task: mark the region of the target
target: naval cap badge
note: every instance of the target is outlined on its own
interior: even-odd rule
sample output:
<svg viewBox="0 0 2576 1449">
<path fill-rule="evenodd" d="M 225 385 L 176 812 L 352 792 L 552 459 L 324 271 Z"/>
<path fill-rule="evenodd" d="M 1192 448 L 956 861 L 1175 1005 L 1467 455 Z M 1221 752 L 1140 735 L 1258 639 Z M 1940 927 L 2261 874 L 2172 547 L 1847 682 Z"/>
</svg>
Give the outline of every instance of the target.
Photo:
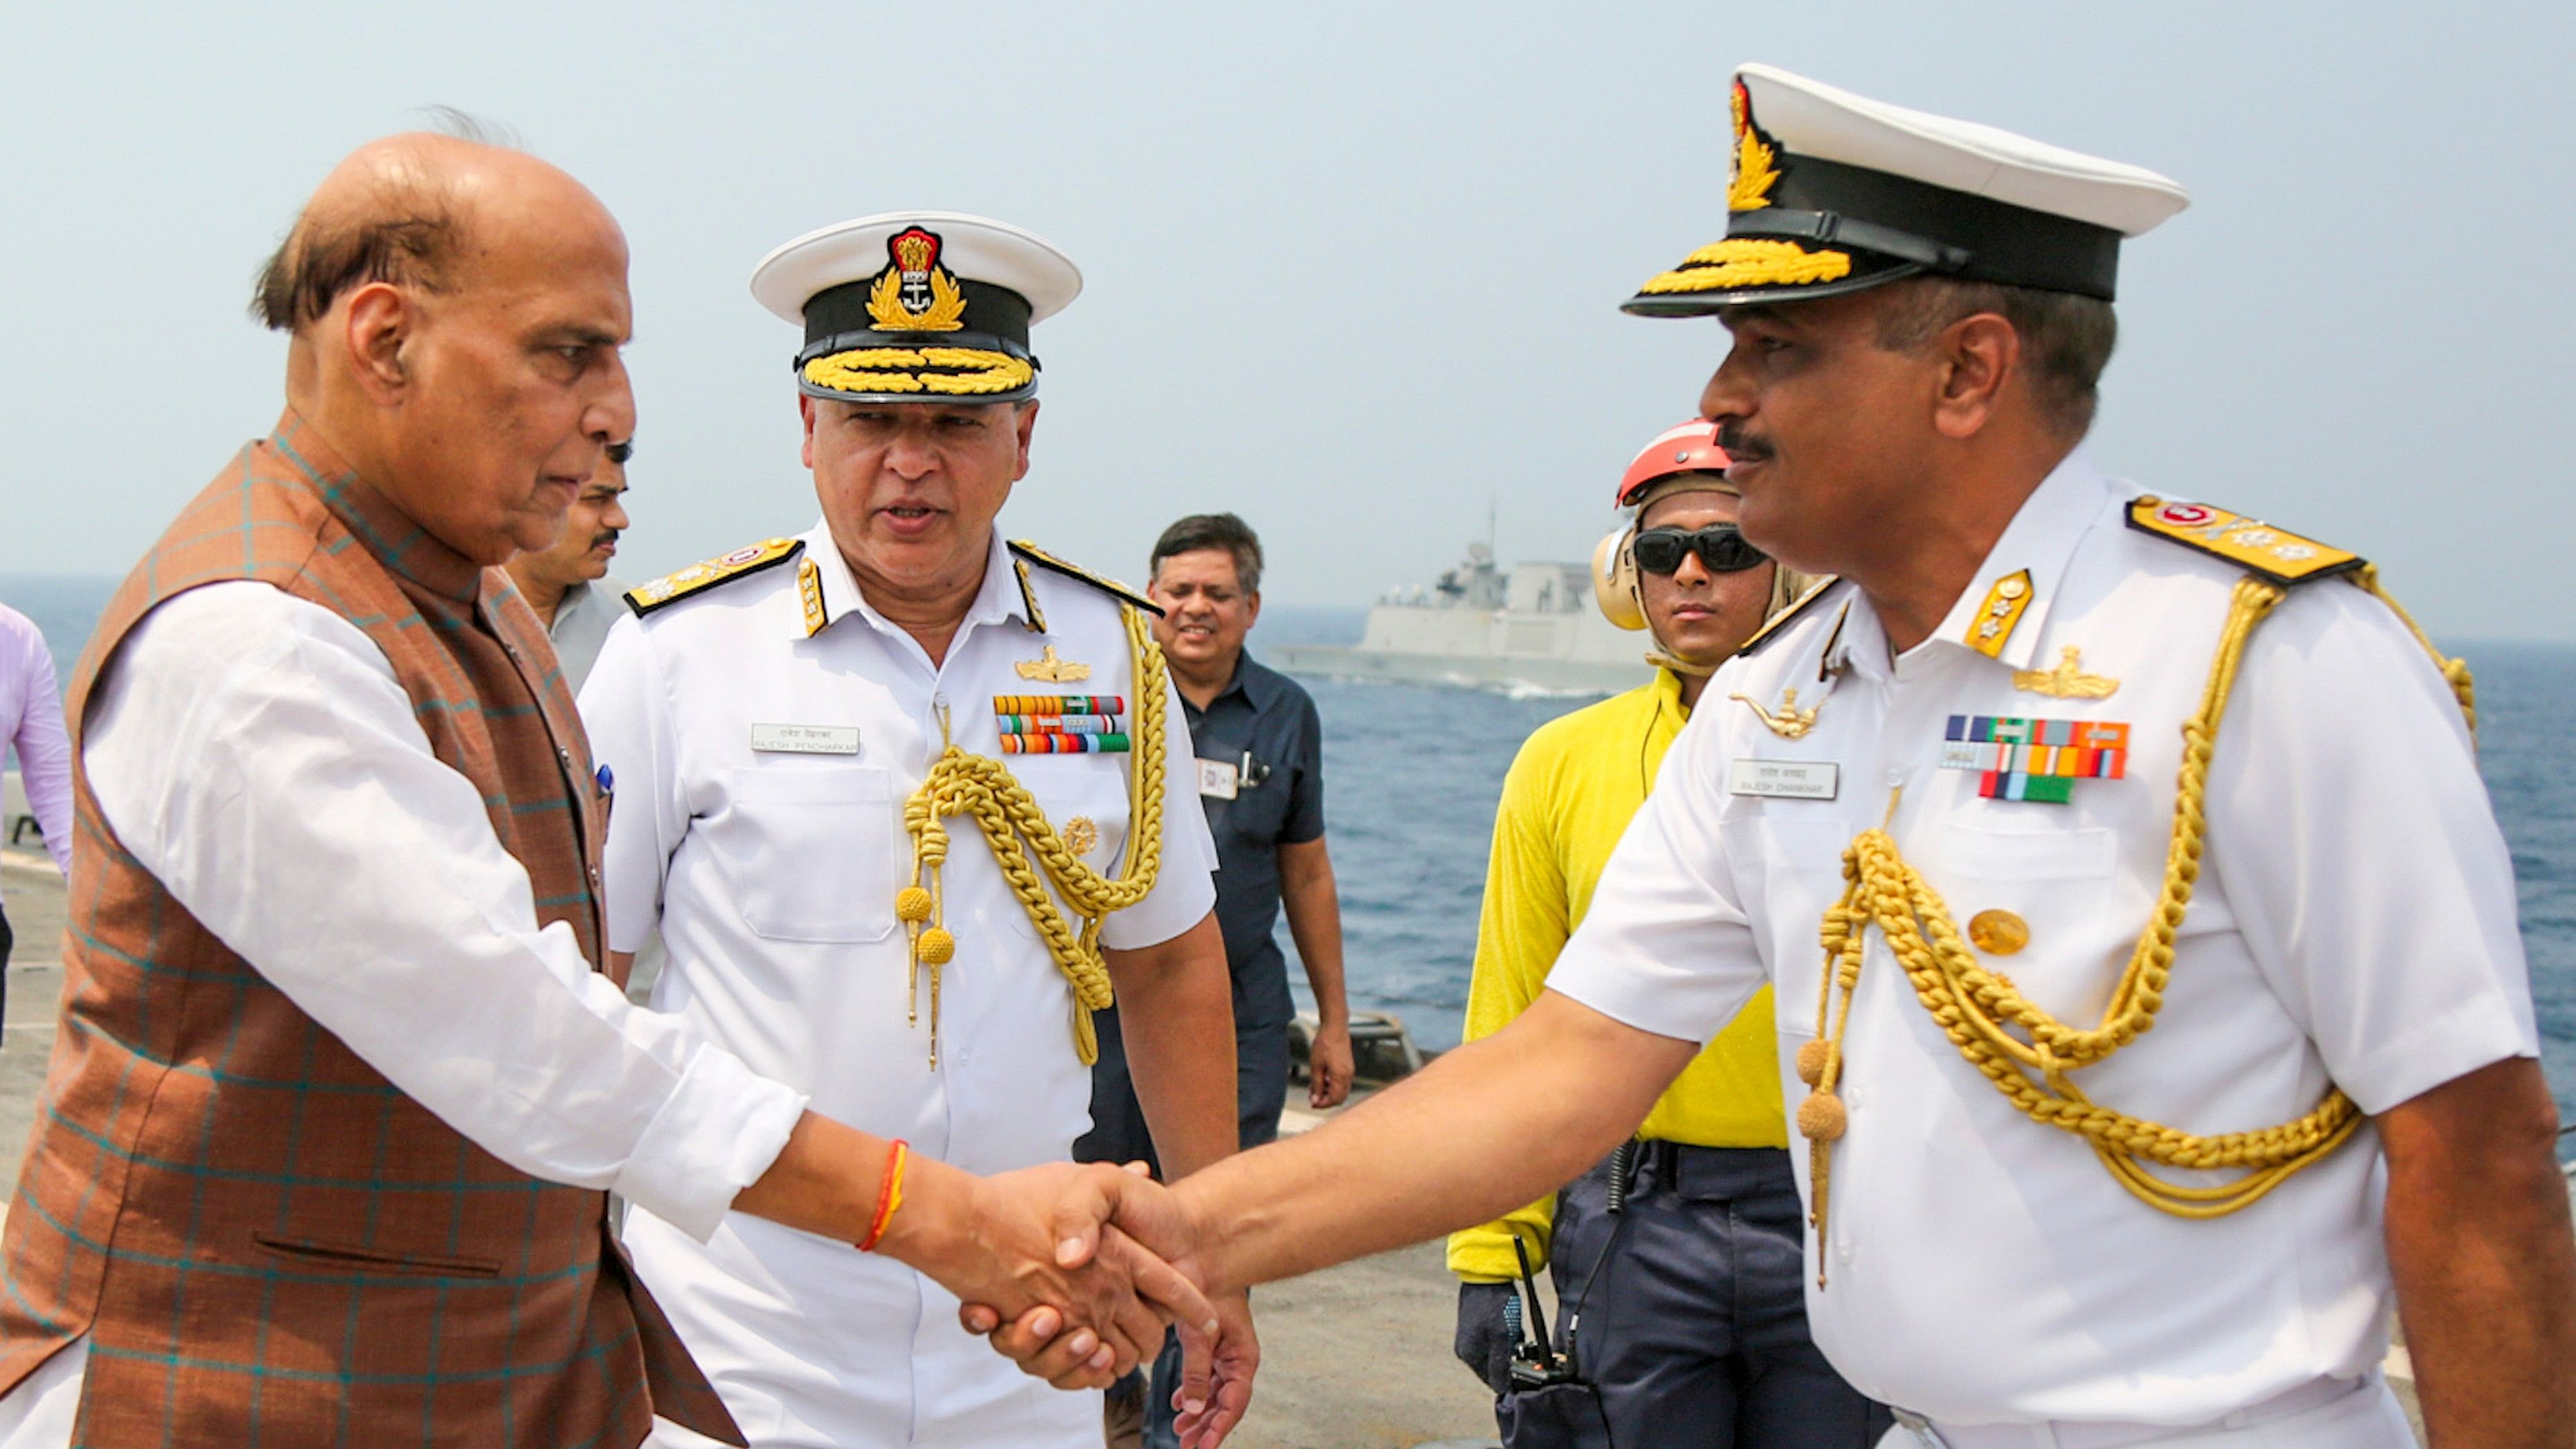
<svg viewBox="0 0 2576 1449">
<path fill-rule="evenodd" d="M 938 261 L 944 244 L 938 234 L 914 225 L 887 239 L 888 263 L 869 291 L 868 314 L 881 330 L 894 331 L 941 332 L 960 330 L 967 304 L 955 277 Z"/>
<path fill-rule="evenodd" d="M 1732 159 L 1728 196 L 1729 210 L 1738 212 L 1762 209 L 1770 205 L 1769 194 L 1780 178 L 1774 145 L 1753 119 L 1751 99 L 1744 81 L 1738 77 L 1731 87 L 1730 106 L 1735 153 Z"/>
</svg>

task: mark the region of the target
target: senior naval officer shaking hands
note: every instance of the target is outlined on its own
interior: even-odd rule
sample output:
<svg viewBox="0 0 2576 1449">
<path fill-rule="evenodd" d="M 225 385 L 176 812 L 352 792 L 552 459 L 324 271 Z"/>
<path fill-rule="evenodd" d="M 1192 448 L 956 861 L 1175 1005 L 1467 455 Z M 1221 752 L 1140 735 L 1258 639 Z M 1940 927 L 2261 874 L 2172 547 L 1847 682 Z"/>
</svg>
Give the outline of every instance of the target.
<svg viewBox="0 0 2576 1449">
<path fill-rule="evenodd" d="M 1168 1170 L 1184 1175 L 1235 1149 L 1230 983 L 1212 904 L 1212 842 L 1179 763 L 1193 758 L 1179 701 L 1149 631 L 1145 598 L 997 533 L 994 520 L 1028 464 L 1039 407 L 1029 327 L 1073 301 L 1080 274 L 1058 250 L 1020 229 L 968 216 L 906 212 L 833 225 L 781 246 L 755 269 L 755 297 L 805 330 L 795 364 L 804 449 L 824 517 L 803 535 L 751 545 L 634 590 L 580 700 L 617 798 L 607 857 L 610 946 L 631 951 L 658 923 L 669 955 L 654 1001 L 832 1114 L 979 1172 L 1058 1164 L 1088 1124 L 1094 1012 L 1118 1000 L 1138 1090 Z M 625 1230 L 638 1265 L 727 1402 L 762 1445 L 1096 1445 L 1101 1401 L 1025 1381 L 957 1329 L 956 1300 L 937 1281 L 836 1240 L 737 1213 L 706 1236 L 642 1203 Z M 1097 1388 L 1132 1361 L 1080 1332 L 1086 1352 L 1059 1383 Z M 1248 1373 L 1255 1348 L 1241 1300 L 1227 1306 L 1222 1355 Z M 1085 1175 L 1096 1192 L 1139 1181 L 1107 1166 Z M 697 1442 L 669 1426 L 657 1443 Z"/>
<path fill-rule="evenodd" d="M 1789 565 L 1838 575 L 1715 677 L 1534 1006 L 1511 1025 L 1327 1128 L 1134 1201 L 1129 1230 L 1216 1286 L 1258 1281 L 1413 1239 L 1523 1202 L 1601 1154 L 1766 980 L 1775 983 L 1785 1092 L 1796 1107 L 1812 1333 L 1834 1365 L 1927 1446 L 2390 1445 L 2410 1437 L 2379 1370 L 2394 1296 L 2434 1444 L 2565 1446 L 2576 1431 L 2576 1265 L 2504 846 L 2474 765 L 2466 670 L 2432 654 L 2359 557 L 2196 498 L 2197 477 L 2150 492 L 2104 477 L 2081 449 L 2109 345 L 2119 244 L 2181 209 L 2184 192 L 2162 177 L 1750 66 L 1738 73 L 1728 234 L 1646 284 L 1630 311 L 1720 317 L 1734 346 L 1702 395 L 1741 489 L 1743 536 Z M 1003 1348 L 1049 1357 L 1017 1330 Z"/>
<path fill-rule="evenodd" d="M 603 964 L 596 863 L 604 821 L 586 743 L 540 625 L 497 565 L 550 542 L 607 445 L 632 435 L 626 243 L 606 209 L 571 177 L 531 157 L 445 135 L 404 135 L 362 147 L 324 180 L 265 272 L 253 312 L 289 336 L 285 413 L 186 508 L 109 604 L 71 693 L 78 749 L 73 899 L 60 1029 L 0 1255 L 0 1446 L 316 1445 L 410 1441 L 503 1446 L 637 1445 L 657 1412 L 733 1443 L 740 1434 L 606 1234 L 609 1187 L 685 1235 L 708 1235 L 730 1207 L 823 1235 L 863 1237 L 964 1289 L 1082 1306 L 1135 1344 L 1161 1337 L 1113 1274 L 1085 1285 L 1055 1267 L 1059 1238 L 1037 1195 L 917 1162 L 909 1202 L 887 1209 L 884 1142 L 829 1122 L 684 1021 L 631 1007 Z"/>
</svg>

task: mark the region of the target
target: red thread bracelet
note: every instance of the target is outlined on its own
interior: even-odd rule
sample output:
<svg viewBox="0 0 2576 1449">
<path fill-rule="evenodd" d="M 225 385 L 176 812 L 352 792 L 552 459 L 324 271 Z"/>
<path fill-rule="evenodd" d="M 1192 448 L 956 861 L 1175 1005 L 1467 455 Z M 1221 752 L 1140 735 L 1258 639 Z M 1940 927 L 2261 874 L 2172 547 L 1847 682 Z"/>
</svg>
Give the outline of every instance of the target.
<svg viewBox="0 0 2576 1449">
<path fill-rule="evenodd" d="M 900 1200 L 900 1183 L 908 1155 L 908 1142 L 896 1138 L 890 1145 L 874 1216 L 866 1236 L 856 1245 L 861 1252 L 873 1251 L 883 1235 Z"/>
</svg>

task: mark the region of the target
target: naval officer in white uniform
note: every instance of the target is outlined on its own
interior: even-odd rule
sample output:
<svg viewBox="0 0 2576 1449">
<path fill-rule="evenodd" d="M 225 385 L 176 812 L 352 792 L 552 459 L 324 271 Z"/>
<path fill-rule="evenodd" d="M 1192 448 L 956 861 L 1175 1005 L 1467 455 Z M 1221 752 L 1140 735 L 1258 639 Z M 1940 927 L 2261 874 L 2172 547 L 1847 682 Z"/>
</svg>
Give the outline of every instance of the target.
<svg viewBox="0 0 2576 1449">
<path fill-rule="evenodd" d="M 1647 284 L 1630 311 L 1721 317 L 1734 347 L 1701 399 L 1732 461 L 1745 538 L 1800 569 L 1841 574 L 1715 676 L 1532 1010 L 1339 1124 L 1218 1167 L 1122 1222 L 1212 1284 L 1248 1283 L 1424 1235 L 1515 1205 L 1601 1154 L 1763 983 L 1776 983 L 1783 1083 L 1797 1110 L 1812 1331 L 1833 1364 L 1928 1446 L 2405 1445 L 2410 1431 L 2380 1372 L 2391 1306 L 2400 1311 L 2434 1443 L 2565 1445 L 2576 1430 L 2576 1247 L 2555 1162 L 2508 857 L 2475 768 L 2467 670 L 2431 652 L 2360 558 L 2206 502 L 2105 479 L 2081 449 L 2111 341 L 2118 246 L 2183 206 L 2165 178 L 1749 66 L 1738 74 L 1728 235 Z M 1531 1408 L 1579 1418 L 1579 1389 L 1552 1385 Z"/>
<path fill-rule="evenodd" d="M 1145 599 L 998 535 L 993 518 L 1027 464 L 1037 405 L 1028 326 L 1072 301 L 1080 276 L 1059 251 L 1018 229 L 970 217 L 919 212 L 851 221 L 790 242 L 759 265 L 754 294 L 807 333 L 796 363 L 806 444 L 824 519 L 802 536 L 755 544 L 634 590 L 580 701 L 614 803 L 606 864 L 611 947 L 631 951 L 658 926 L 670 955 L 653 1000 L 840 1118 L 979 1173 L 1063 1159 L 1088 1124 L 1090 1012 L 1117 996 L 1164 1161 L 1184 1173 L 1233 1148 L 1230 987 L 1212 908 L 1213 849 L 1202 817 L 1167 762 L 1191 758 L 1182 711 L 1144 628 Z M 639 1207 L 625 1228 L 636 1262 L 755 1446 L 1062 1446 L 1097 1443 L 1099 1400 L 1022 1378 L 958 1329 L 955 1299 L 913 1270 L 841 1243 L 732 1214 L 704 1244 Z M 667 1424 L 656 1443 L 698 1442 Z"/>
</svg>

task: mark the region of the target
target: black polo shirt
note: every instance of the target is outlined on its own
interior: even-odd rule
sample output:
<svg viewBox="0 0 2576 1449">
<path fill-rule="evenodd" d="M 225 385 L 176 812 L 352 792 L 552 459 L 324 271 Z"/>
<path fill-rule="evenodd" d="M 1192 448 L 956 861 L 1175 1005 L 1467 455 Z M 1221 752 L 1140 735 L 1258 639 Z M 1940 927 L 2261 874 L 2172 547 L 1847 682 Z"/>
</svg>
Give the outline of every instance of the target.
<svg viewBox="0 0 2576 1449">
<path fill-rule="evenodd" d="M 1219 858 L 1215 905 L 1232 975 L 1237 1029 L 1283 1028 L 1293 1015 L 1284 957 L 1273 937 L 1281 903 L 1278 847 L 1318 840 L 1324 833 L 1321 727 L 1315 704 L 1302 687 L 1243 653 L 1229 685 L 1203 710 L 1182 700 L 1197 758 L 1235 769 L 1234 798 L 1204 792 L 1200 770 L 1174 771 L 1173 787 L 1199 790 Z"/>
</svg>

